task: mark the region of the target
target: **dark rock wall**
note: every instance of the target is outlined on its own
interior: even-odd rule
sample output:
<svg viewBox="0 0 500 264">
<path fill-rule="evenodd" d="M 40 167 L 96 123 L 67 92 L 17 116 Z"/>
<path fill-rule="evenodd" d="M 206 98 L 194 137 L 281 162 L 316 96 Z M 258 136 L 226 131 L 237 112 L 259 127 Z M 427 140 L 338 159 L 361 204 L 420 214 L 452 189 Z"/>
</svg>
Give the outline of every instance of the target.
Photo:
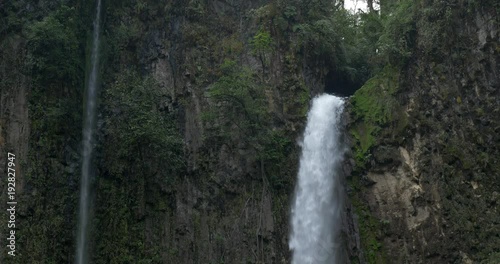
<svg viewBox="0 0 500 264">
<path fill-rule="evenodd" d="M 290 41 L 273 34 L 273 50 L 261 55 L 256 54 L 249 43 L 261 26 L 251 10 L 260 8 L 262 14 L 273 12 L 274 5 L 257 1 L 172 2 L 160 3 L 148 1 L 141 11 L 132 3 L 124 2 L 118 7 L 107 3 L 104 36 L 112 43 L 105 55 L 108 68 L 104 71 L 103 90 L 112 93 L 113 83 L 123 75 L 123 70 L 131 68 L 142 75 L 154 78 L 156 95 L 155 104 L 160 114 L 172 115 L 183 142 L 183 156 L 185 167 L 171 174 L 166 174 L 167 182 L 154 180 L 132 168 L 129 174 L 118 175 L 107 168 L 106 161 L 114 159 L 105 153 L 100 166 L 101 176 L 96 188 L 96 214 L 108 215 L 107 210 L 113 203 L 98 203 L 110 193 L 125 195 L 114 178 L 130 177 L 133 183 L 122 183 L 129 191 L 132 199 L 128 206 L 121 206 L 123 211 L 138 211 L 135 219 L 127 221 L 128 231 L 117 230 L 122 236 L 133 237 L 136 233 L 144 240 L 144 247 L 131 245 L 129 254 L 132 258 L 144 250 L 145 258 L 164 263 L 289 263 L 288 237 L 289 205 L 292 197 L 299 150 L 296 141 L 302 131 L 311 92 L 304 84 L 303 69 L 295 51 L 290 49 Z M 273 133 L 271 137 L 265 136 L 271 142 L 254 142 L 251 131 L 237 125 L 247 122 L 245 115 L 232 118 L 224 114 L 211 121 L 206 121 L 205 116 L 224 106 L 224 102 L 219 102 L 211 98 L 210 91 L 223 72 L 218 68 L 228 60 L 235 60 L 239 67 L 250 69 L 252 82 L 262 85 L 266 120 L 263 129 Z M 106 250 L 116 250 L 106 245 L 119 238 L 118 235 L 103 236 L 96 226 L 96 263 L 113 261 Z M 113 103 L 104 97 L 102 107 L 104 113 L 113 113 L 117 110 L 108 106 Z M 112 217 L 117 220 L 102 219 L 101 226 L 113 225 L 114 221 L 125 218 L 125 214 Z M 114 135 L 107 132 L 105 120 L 101 142 L 108 142 Z M 123 27 L 133 27 L 131 35 L 124 38 L 118 34 Z M 115 146 L 103 144 L 102 151 L 112 155 Z M 236 122 L 229 130 L 220 131 L 220 127 L 229 121 Z M 272 33 L 275 29 L 272 23 L 263 26 Z M 153 244 L 155 249 L 147 249 Z"/>
<path fill-rule="evenodd" d="M 94 185 L 93 263 L 290 263 L 288 247 L 289 207 L 293 194 L 299 154 L 297 140 L 302 132 L 310 98 L 324 90 L 325 79 L 334 78 L 335 63 L 304 48 L 291 23 L 306 16 L 297 9 L 294 18 L 281 16 L 279 2 L 257 1 L 104 1 L 101 89 L 96 177 Z M 344 166 L 348 197 L 343 225 L 346 253 L 354 263 L 497 263 L 499 252 L 500 147 L 499 57 L 498 5 L 495 1 L 459 2 L 417 1 L 412 56 L 402 65 L 385 67 L 350 99 L 346 120 L 352 151 Z M 9 26 L 1 29 L 0 166 L 5 170 L 5 153 L 14 150 L 19 165 L 17 190 L 23 205 L 19 211 L 20 256 L 11 263 L 72 263 L 78 194 L 81 109 L 85 79 L 86 44 L 94 6 L 83 1 L 39 1 L 37 5 L 16 1 L 4 7 L 2 16 Z M 240 75 L 261 87 L 247 102 L 256 104 L 248 109 L 265 120 L 257 123 L 241 114 L 215 112 L 228 105 L 214 98 L 213 88 L 231 71 L 222 67 L 229 60 L 234 69 L 246 68 Z M 57 61 L 41 60 L 46 57 L 74 58 L 62 75 L 44 69 L 59 69 Z M 252 39 L 263 31 L 271 37 L 273 45 L 257 49 Z M 45 27 L 50 26 L 50 41 L 39 37 Z M 226 125 L 235 118 L 249 126 Z M 33 63 L 41 61 L 51 66 L 40 69 Z M 50 49 L 58 45 L 73 47 L 69 49 Z M 16 14 L 26 15 L 21 21 Z"/>
<path fill-rule="evenodd" d="M 498 132 L 500 108 L 499 91 L 499 32 L 498 7 L 486 2 L 477 5 L 460 2 L 452 7 L 440 2 L 428 2 L 418 5 L 417 34 L 413 56 L 409 63 L 400 70 L 398 90 L 391 97 L 396 99 L 398 106 L 391 116 L 391 120 L 380 126 L 380 132 L 363 162 L 357 162 L 365 168 L 356 168 L 351 179 L 351 197 L 357 207 L 363 243 L 362 247 L 369 263 L 377 263 L 492 263 L 498 263 L 499 259 L 500 232 L 498 202 L 500 167 L 498 162 L 500 137 Z M 359 105 L 353 102 L 350 127 L 356 136 L 362 133 L 363 119 L 353 113 Z M 359 145 L 354 147 L 354 153 L 361 151 Z M 353 142 L 359 142 L 354 135 Z"/>
</svg>

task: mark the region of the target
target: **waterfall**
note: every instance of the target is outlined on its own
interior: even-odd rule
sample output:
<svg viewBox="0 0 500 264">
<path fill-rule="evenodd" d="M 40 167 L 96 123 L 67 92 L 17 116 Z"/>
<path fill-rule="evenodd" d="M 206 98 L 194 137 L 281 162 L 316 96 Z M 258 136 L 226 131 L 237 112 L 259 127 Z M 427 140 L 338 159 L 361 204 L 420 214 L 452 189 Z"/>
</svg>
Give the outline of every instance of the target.
<svg viewBox="0 0 500 264">
<path fill-rule="evenodd" d="M 97 83 L 99 60 L 99 48 L 101 0 L 97 0 L 96 16 L 93 23 L 93 35 L 90 66 L 90 72 L 88 78 L 86 94 L 86 104 L 84 112 L 83 137 L 82 168 L 80 190 L 79 213 L 79 221 L 77 237 L 76 260 L 76 264 L 83 264 L 88 262 L 88 243 L 87 239 L 88 233 L 89 211 L 90 197 L 89 193 L 91 176 L 91 162 L 93 150 L 93 135 L 95 128 L 96 111 L 97 105 L 96 99 L 97 89 Z"/>
<path fill-rule="evenodd" d="M 295 198 L 291 213 L 291 232 L 289 246 L 293 253 L 292 264 L 323 264 L 342 263 L 341 256 L 341 243 L 339 238 L 341 226 L 341 215 L 343 207 L 342 192 L 342 186 L 338 171 L 339 171 L 345 149 L 341 141 L 341 135 L 340 123 L 344 103 L 342 99 L 334 96 L 325 94 L 315 98 L 308 116 L 307 123 L 303 138 L 302 147 Z"/>
</svg>

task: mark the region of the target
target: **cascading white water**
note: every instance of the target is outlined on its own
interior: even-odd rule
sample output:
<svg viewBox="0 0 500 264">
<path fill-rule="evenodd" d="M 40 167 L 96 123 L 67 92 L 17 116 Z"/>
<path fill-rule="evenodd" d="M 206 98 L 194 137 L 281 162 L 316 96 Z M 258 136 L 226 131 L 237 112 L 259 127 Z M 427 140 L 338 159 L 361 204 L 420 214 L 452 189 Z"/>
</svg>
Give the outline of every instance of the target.
<svg viewBox="0 0 500 264">
<path fill-rule="evenodd" d="M 90 66 L 90 72 L 88 79 L 86 94 L 86 105 L 84 113 L 83 138 L 82 165 L 82 169 L 80 190 L 79 211 L 79 223 L 77 237 L 76 260 L 76 264 L 83 264 L 88 262 L 88 243 L 87 238 L 88 234 L 89 210 L 90 198 L 89 192 L 91 176 L 91 162 L 93 150 L 93 136 L 95 128 L 96 111 L 97 105 L 96 99 L 97 91 L 97 84 L 99 60 L 100 24 L 101 0 L 97 0 L 96 15 L 93 24 L 93 37 Z"/>
<path fill-rule="evenodd" d="M 289 246 L 293 253 L 292 264 L 324 264 L 341 263 L 341 244 L 339 236 L 341 225 L 341 212 L 343 207 L 342 194 L 342 186 L 338 171 L 339 171 L 345 149 L 341 141 L 341 117 L 344 103 L 342 99 L 334 96 L 325 94 L 315 98 L 311 109 L 308 115 L 307 125 L 303 136 L 302 151 L 299 168 L 295 200 L 292 206 L 291 217 L 291 233 Z"/>
</svg>

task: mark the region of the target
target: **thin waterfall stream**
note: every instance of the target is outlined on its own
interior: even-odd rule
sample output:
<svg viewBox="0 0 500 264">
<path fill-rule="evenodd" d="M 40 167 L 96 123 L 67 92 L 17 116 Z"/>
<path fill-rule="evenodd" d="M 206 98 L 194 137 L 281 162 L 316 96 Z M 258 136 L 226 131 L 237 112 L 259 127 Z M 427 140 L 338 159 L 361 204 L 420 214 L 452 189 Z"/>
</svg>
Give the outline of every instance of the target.
<svg viewBox="0 0 500 264">
<path fill-rule="evenodd" d="M 79 221 L 77 233 L 76 264 L 81 264 L 88 263 L 88 236 L 90 196 L 89 192 L 92 173 L 91 163 L 94 145 L 93 134 L 94 135 L 97 104 L 97 85 L 99 60 L 100 26 L 101 0 L 97 0 L 96 16 L 93 23 L 93 35 L 90 66 L 90 72 L 88 78 L 88 84 L 85 97 L 86 101 L 84 113 L 83 136 L 82 169 L 80 189 L 79 210 Z"/>
<path fill-rule="evenodd" d="M 341 228 L 341 221 L 343 205 L 342 186 L 339 171 L 343 157 L 345 148 L 342 143 L 341 118 L 344 105 L 343 99 L 331 95 L 325 94 L 314 98 L 312 107 L 308 114 L 307 125 L 303 136 L 302 147 L 295 198 L 291 213 L 291 230 L 289 246 L 293 252 L 292 259 L 292 264 L 323 264 L 342 263 L 341 254 L 342 249 L 339 235 Z"/>
</svg>

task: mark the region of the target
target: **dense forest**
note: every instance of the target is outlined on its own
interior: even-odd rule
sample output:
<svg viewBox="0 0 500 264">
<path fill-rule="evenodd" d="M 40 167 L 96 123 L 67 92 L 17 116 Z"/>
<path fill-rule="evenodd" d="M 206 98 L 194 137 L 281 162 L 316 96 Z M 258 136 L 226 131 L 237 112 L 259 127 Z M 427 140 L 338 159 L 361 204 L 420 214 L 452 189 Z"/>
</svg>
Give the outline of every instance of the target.
<svg viewBox="0 0 500 264">
<path fill-rule="evenodd" d="M 347 98 L 343 121 L 347 152 L 341 167 L 346 196 L 342 226 L 343 250 L 346 263 L 500 263 L 500 61 L 499 2 L 495 0 L 393 0 L 357 2 L 364 10 L 347 10 L 343 1 L 309 0 L 101 0 L 97 112 L 90 198 L 89 263 L 290 263 L 290 207 L 295 188 L 301 147 L 299 143 L 313 98 L 325 92 Z M 0 233 L 3 240 L 0 263 L 74 263 L 78 221 L 84 116 L 97 2 L 78 0 L 0 1 L 0 189 Z M 10 255 L 5 238 L 10 235 L 7 176 L 10 153 L 16 154 L 16 257 Z"/>
</svg>

